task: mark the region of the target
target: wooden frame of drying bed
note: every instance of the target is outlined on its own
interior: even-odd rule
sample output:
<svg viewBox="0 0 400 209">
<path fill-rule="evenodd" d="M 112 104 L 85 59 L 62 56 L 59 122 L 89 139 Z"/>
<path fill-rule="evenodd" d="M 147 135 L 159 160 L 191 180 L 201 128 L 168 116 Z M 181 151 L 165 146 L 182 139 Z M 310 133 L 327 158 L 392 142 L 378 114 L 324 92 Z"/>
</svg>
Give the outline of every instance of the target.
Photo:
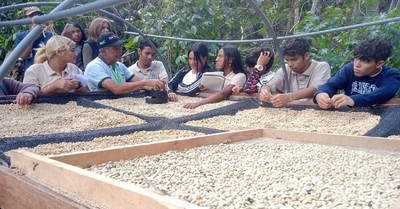
<svg viewBox="0 0 400 209">
<path fill-rule="evenodd" d="M 91 165 L 149 155 L 153 155 L 172 150 L 182 150 L 207 145 L 236 142 L 264 137 L 268 138 L 333 145 L 367 148 L 367 149 L 388 150 L 400 152 L 400 140 L 377 137 L 351 136 L 287 131 L 272 129 L 253 129 L 232 132 L 214 134 L 198 137 L 193 137 L 157 142 L 98 150 L 64 154 L 55 156 L 45 157 L 22 150 L 13 150 L 8 153 L 11 159 L 12 167 L 16 167 L 23 170 L 25 173 L 45 181 L 52 185 L 58 186 L 72 192 L 100 203 L 111 208 L 200 208 L 200 207 L 187 202 L 153 192 L 134 185 L 122 182 L 81 169 Z M 391 206 L 394 208 L 400 207 L 400 201 Z"/>
</svg>

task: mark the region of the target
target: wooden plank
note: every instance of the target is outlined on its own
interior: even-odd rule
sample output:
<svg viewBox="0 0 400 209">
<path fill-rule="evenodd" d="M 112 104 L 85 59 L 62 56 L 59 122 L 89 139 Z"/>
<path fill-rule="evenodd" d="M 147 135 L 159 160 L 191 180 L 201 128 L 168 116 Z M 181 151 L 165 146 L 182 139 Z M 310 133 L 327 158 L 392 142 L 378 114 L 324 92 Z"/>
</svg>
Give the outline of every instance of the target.
<svg viewBox="0 0 400 209">
<path fill-rule="evenodd" d="M 86 171 L 75 166 L 85 167 L 89 165 L 147 155 L 151 155 L 173 150 L 182 150 L 200 146 L 230 142 L 235 142 L 263 137 L 269 138 L 325 144 L 345 146 L 350 146 L 374 149 L 400 151 L 400 144 L 398 140 L 376 137 L 350 136 L 287 131 L 272 129 L 254 129 L 233 132 L 221 133 L 198 137 L 173 140 L 136 145 L 109 149 L 68 154 L 52 157 L 52 159 L 47 158 L 21 150 L 10 151 L 9 154 L 11 158 L 12 165 L 25 170 L 30 174 L 71 191 L 80 194 L 112 208 L 199 208 L 189 203 L 166 196 L 162 196 L 139 187 L 115 180 Z M 399 203 L 394 204 L 395 208 Z"/>
<path fill-rule="evenodd" d="M 83 209 L 88 207 L 79 205 L 78 203 L 63 196 L 25 176 L 16 174 L 15 175 L 14 171 L 4 166 L 0 166 L 0 208 L 5 209 L 24 209 L 29 208 L 52 209 Z"/>
<path fill-rule="evenodd" d="M 185 208 L 192 209 L 202 208 L 190 203 L 167 196 L 162 196 L 158 194 L 131 184 L 119 181 L 90 172 L 77 167 L 60 162 L 23 150 L 14 150 L 7 153 L 11 158 L 11 162 L 12 166 L 17 167 L 23 170 L 28 174 L 43 180 L 51 184 L 59 186 L 67 190 L 102 204 L 108 207 L 118 209 L 134 208 L 143 209 L 181 209 Z"/>
<path fill-rule="evenodd" d="M 153 155 L 173 150 L 182 150 L 202 146 L 222 143 L 228 141 L 233 142 L 255 138 L 262 137 L 263 133 L 263 129 L 253 129 L 251 130 L 246 130 L 231 132 L 213 134 L 204 136 L 171 140 L 160 142 L 156 142 L 130 146 L 118 147 L 106 149 L 81 152 L 67 154 L 50 157 L 52 159 L 72 165 L 84 168 L 92 165 L 99 164 L 111 161 L 116 161 L 149 155 Z"/>
<path fill-rule="evenodd" d="M 95 150 L 76 153 L 71 153 L 50 157 L 55 160 L 80 167 L 85 167 L 97 164 L 124 159 L 128 159 L 148 155 L 153 155 L 172 150 L 182 150 L 200 146 L 222 143 L 228 141 L 234 142 L 239 141 L 262 137 L 268 137 L 276 139 L 283 139 L 287 140 L 309 142 L 323 144 L 358 147 L 374 149 L 400 151 L 400 145 L 399 140 L 379 137 L 353 136 L 326 134 L 289 131 L 265 128 L 266 129 L 250 129 L 232 132 L 214 134 L 198 137 L 173 140 L 136 145 L 112 148 L 101 150 Z"/>
<path fill-rule="evenodd" d="M 291 131 L 287 131 L 274 129 L 270 129 L 266 128 L 264 131 L 264 136 L 279 139 L 290 140 L 295 141 L 310 142 L 320 144 L 324 144 L 344 146 L 360 147 L 362 148 L 383 150 L 400 151 L 400 142 L 399 140 L 380 137 L 355 136 L 339 135 L 330 134 L 314 133 L 301 132 Z"/>
</svg>

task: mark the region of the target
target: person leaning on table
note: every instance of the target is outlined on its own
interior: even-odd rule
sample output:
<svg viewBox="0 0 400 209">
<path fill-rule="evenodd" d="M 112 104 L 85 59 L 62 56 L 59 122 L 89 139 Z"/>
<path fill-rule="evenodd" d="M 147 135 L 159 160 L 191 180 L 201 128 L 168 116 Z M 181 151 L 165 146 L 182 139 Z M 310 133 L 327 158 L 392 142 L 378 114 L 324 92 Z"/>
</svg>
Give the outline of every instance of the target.
<svg viewBox="0 0 400 209">
<path fill-rule="evenodd" d="M 383 103 L 395 96 L 400 87 L 400 73 L 398 69 L 387 66 L 385 62 L 392 53 L 392 45 L 386 40 L 375 38 L 376 39 L 367 40 L 359 44 L 354 51 L 354 61 L 349 63 L 344 66 L 325 84 L 320 87 L 314 94 L 314 102 L 323 109 L 327 109 L 333 106 L 337 108 L 344 106 L 354 107 L 359 106 L 371 106 L 377 104 Z M 344 89 L 344 94 L 335 94 L 340 90 Z"/>
<path fill-rule="evenodd" d="M 167 83 L 166 87 L 168 92 L 168 96 L 171 101 L 178 101 L 178 97 L 177 94 L 183 95 L 190 96 L 196 95 L 200 90 L 200 84 L 202 76 L 204 72 L 212 72 L 213 70 L 207 63 L 209 57 L 208 50 L 207 46 L 203 43 L 197 42 L 192 45 L 188 52 L 188 65 L 179 70 L 175 76 Z"/>
<path fill-rule="evenodd" d="M 156 49 L 152 48 L 152 46 L 144 39 L 140 40 L 140 45 L 137 51 L 139 58 L 137 62 L 128 68 L 130 71 L 142 80 L 149 79 L 159 79 L 166 83 L 169 81 L 168 75 L 166 70 L 162 62 L 154 60 L 156 53 Z M 157 47 L 158 47 L 157 43 L 151 40 L 150 40 L 156 48 Z"/>
<path fill-rule="evenodd" d="M 48 40 L 45 46 L 42 44 L 35 57 L 35 64 L 30 66 L 26 72 L 22 83 L 27 83 L 34 84 L 40 88 L 40 93 L 45 95 L 54 94 L 80 92 L 84 92 L 88 91 L 86 78 L 83 75 L 82 71 L 74 64 L 76 59 L 75 46 L 75 42 L 65 36 L 55 35 Z"/>
<path fill-rule="evenodd" d="M 260 100 L 266 102 L 272 103 L 276 107 L 282 106 L 292 101 L 307 98 L 311 99 L 315 91 L 323 84 L 327 82 L 331 75 L 331 70 L 329 64 L 326 62 L 321 62 L 310 59 L 310 50 L 311 40 L 307 38 L 296 38 L 284 41 L 282 47 L 283 55 L 287 63 L 286 66 L 291 93 L 287 93 L 285 75 L 281 67 L 276 73 L 274 77 L 265 85 L 262 86 L 260 90 Z"/>
<path fill-rule="evenodd" d="M 245 59 L 245 64 L 247 65 L 247 69 L 250 73 L 249 77 L 244 85 L 237 85 L 231 90 L 235 93 L 246 92 L 244 93 L 250 94 L 258 92 L 262 85 L 266 84 L 273 78 L 275 73 L 270 70 L 272 66 L 275 58 L 273 51 L 269 48 L 265 47 L 258 47 L 250 50 Z"/>
<path fill-rule="evenodd" d="M 4 78 L 0 83 L 0 97 L 10 95 L 17 95 L 15 100 L 13 102 L 19 105 L 27 105 L 31 104 L 35 102 L 40 91 L 38 87 L 36 85 L 32 84 L 24 84 L 21 82 L 8 78 Z"/>
<path fill-rule="evenodd" d="M 40 48 L 41 43 L 42 44 L 46 44 L 47 42 L 53 35 L 51 31 L 45 30 L 40 34 L 38 38 L 33 41 L 33 43 L 26 47 L 25 51 L 21 54 L 21 58 L 23 59 L 24 63 L 24 72 L 32 65 L 34 64 L 35 54 L 36 56 L 36 50 L 34 49 Z M 32 6 L 34 7 L 25 7 L 23 10 L 24 18 L 34 18 L 34 17 L 43 15 L 43 12 L 37 7 Z M 29 30 L 25 31 L 21 31 L 17 33 L 15 39 L 14 44 L 14 48 L 18 46 L 27 35 L 33 30 L 36 25 L 33 20 L 31 25 L 30 23 L 29 26 Z"/>
<path fill-rule="evenodd" d="M 208 97 L 195 102 L 190 103 L 186 103 L 183 107 L 189 109 L 193 109 L 205 104 L 214 103 L 222 101 L 227 98 L 232 94 L 232 90 L 235 86 L 239 85 L 239 86 L 244 84 L 246 80 L 246 76 L 245 71 L 243 67 L 242 60 L 240 53 L 237 47 L 233 46 L 223 46 L 219 51 L 216 60 L 216 68 L 223 72 L 225 79 L 224 85 L 222 90 Z"/>
<path fill-rule="evenodd" d="M 158 90 L 164 89 L 164 84 L 161 80 L 155 79 L 141 80 L 128 70 L 125 65 L 120 62 L 122 53 L 122 45 L 125 41 L 120 40 L 117 35 L 111 32 L 107 32 L 99 36 L 98 41 L 98 46 L 100 50 L 99 56 L 89 63 L 86 68 L 84 74 L 87 76 L 89 89 L 92 91 L 108 90 L 115 94 L 122 94 L 140 90 L 149 90 L 153 89 Z"/>
</svg>

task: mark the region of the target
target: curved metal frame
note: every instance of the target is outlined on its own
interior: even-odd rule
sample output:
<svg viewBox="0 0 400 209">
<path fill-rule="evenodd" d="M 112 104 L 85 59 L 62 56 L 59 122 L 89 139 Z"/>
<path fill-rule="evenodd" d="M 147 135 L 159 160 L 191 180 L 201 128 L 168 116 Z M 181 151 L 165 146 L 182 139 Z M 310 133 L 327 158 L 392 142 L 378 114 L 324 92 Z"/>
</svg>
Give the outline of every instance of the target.
<svg viewBox="0 0 400 209">
<path fill-rule="evenodd" d="M 287 90 L 290 92 L 287 71 L 285 67 L 283 55 L 278 40 L 282 40 L 287 39 L 317 35 L 347 30 L 374 25 L 392 22 L 400 20 L 400 17 L 386 19 L 386 20 L 377 21 L 359 24 L 321 31 L 303 34 L 299 34 L 290 36 L 277 37 L 273 28 L 268 19 L 264 13 L 253 0 L 246 0 L 261 17 L 268 32 L 272 37 L 271 38 L 248 40 L 204 40 L 188 39 L 160 36 L 152 35 L 143 33 L 129 22 L 128 22 L 118 16 L 101 9 L 130 1 L 128 0 L 117 0 L 111 4 L 109 0 L 98 0 L 98 1 L 86 4 L 77 8 L 68 9 L 57 13 L 57 15 L 52 13 L 57 10 L 57 6 L 50 14 L 35 18 L 35 22 L 40 23 L 64 18 L 69 16 L 81 14 L 98 10 L 105 15 L 113 18 L 123 23 L 136 32 L 125 32 L 125 33 L 142 36 L 146 40 L 155 48 L 158 55 L 167 71 L 169 78 L 171 78 L 170 71 L 163 58 L 156 47 L 150 42 L 148 37 L 152 37 L 185 41 L 201 41 L 211 43 L 233 43 L 258 42 L 273 41 L 274 45 L 277 50 L 280 57 L 281 66 L 284 71 Z M 26 3 L 7 6 L 0 8 L 0 12 L 29 6 L 55 6 L 69 2 L 70 5 L 78 2 L 82 0 L 67 0 L 63 2 L 44 2 Z M 15 62 L 23 51 L 17 50 L 18 46 L 3 63 L 0 67 L 0 81 L 3 79 L 8 70 Z M 32 19 L 20 19 L 22 20 L 4 21 L 0 22 L 0 27 L 31 24 Z M 35 40 L 32 32 L 32 40 Z M 34 42 L 29 40 L 27 44 Z M 39 35 L 36 30 L 37 36 Z"/>
<path fill-rule="evenodd" d="M 28 45 L 32 43 L 39 35 L 42 31 L 40 24 L 51 21 L 64 18 L 70 16 L 91 12 L 91 11 L 100 9 L 105 8 L 119 4 L 130 1 L 131 0 L 116 0 L 112 1 L 106 0 L 99 0 L 95 2 L 88 3 L 84 5 L 75 8 L 69 9 L 65 9 L 82 0 L 65 0 L 58 5 L 50 14 L 39 16 L 34 17 L 35 23 L 37 24 L 34 29 L 30 32 L 12 52 L 8 58 L 4 61 L 0 67 L 0 81 L 2 81 L 10 68 L 11 68 Z M 4 21 L 0 22 L 0 27 L 8 26 L 21 25 L 26 25 L 32 23 L 33 18 L 27 18 L 23 19 L 10 21 Z M 20 7 L 24 7 L 26 5 L 21 3 Z"/>
<path fill-rule="evenodd" d="M 273 43 L 275 47 L 278 52 L 279 58 L 280 56 L 280 61 L 282 69 L 285 75 L 285 84 L 287 92 L 288 93 L 290 93 L 291 92 L 290 87 L 288 76 L 288 72 L 285 65 L 284 60 L 283 52 L 281 48 L 278 39 L 277 41 L 277 36 L 270 22 L 264 13 L 253 0 L 247 0 L 248 3 L 252 6 L 261 17 L 268 32 L 272 37 L 273 39 Z"/>
</svg>

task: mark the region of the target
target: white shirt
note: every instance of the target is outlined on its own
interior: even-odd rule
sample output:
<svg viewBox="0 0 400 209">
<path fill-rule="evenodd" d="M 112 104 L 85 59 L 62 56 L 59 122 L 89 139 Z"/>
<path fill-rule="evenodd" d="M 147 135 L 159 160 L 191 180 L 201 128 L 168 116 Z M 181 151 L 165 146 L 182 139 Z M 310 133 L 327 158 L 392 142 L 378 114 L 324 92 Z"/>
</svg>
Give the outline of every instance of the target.
<svg viewBox="0 0 400 209">
<path fill-rule="evenodd" d="M 196 81 L 197 77 L 197 74 L 193 73 L 193 70 L 192 70 L 187 73 L 186 74 L 182 80 L 182 84 L 183 83 L 187 85 L 189 85 Z"/>
</svg>

